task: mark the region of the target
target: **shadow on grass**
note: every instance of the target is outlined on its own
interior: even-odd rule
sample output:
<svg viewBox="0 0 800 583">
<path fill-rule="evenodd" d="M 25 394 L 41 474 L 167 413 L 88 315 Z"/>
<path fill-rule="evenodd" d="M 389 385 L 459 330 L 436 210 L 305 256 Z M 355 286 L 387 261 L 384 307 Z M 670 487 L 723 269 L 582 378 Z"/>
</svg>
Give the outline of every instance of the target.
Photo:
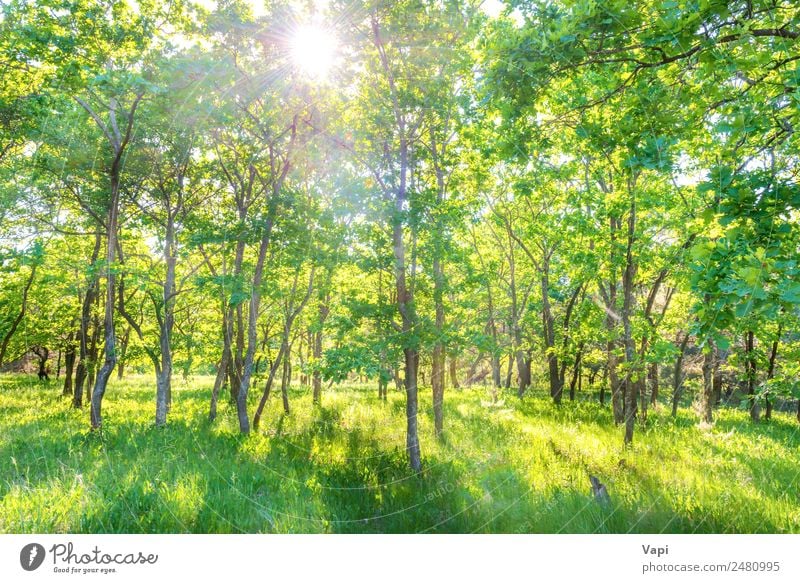
<svg viewBox="0 0 800 583">
<path fill-rule="evenodd" d="M 762 524 L 766 530 L 781 528 L 777 518 L 759 510 L 759 497 L 731 497 L 730 505 L 743 500 L 754 507 L 746 522 L 733 521 L 725 506 L 681 506 L 661 496 L 667 486 L 637 464 L 611 473 L 612 505 L 602 506 L 589 495 L 588 476 L 567 447 L 568 434 L 542 443 L 548 452 L 526 451 L 527 442 L 515 445 L 526 459 L 509 459 L 506 441 L 518 434 L 518 417 L 536 424 L 537 431 L 575 429 L 608 435 L 611 411 L 587 400 L 555 407 L 544 397 L 507 402 L 508 418 L 485 413 L 479 391 L 456 393 L 445 405 L 446 439 L 436 445 L 425 432 L 423 473 L 415 475 L 408 468 L 402 435 L 388 435 L 386 421 L 371 419 L 363 425 L 347 425 L 341 403 L 312 409 L 305 392 L 292 393 L 298 413 L 286 417 L 276 407 L 263 419 L 263 431 L 245 437 L 238 435 L 234 408 L 223 402 L 218 421 L 211 425 L 206 418 L 207 390 L 181 389 L 168 426 L 155 429 L 151 420 L 153 394 L 144 388 L 120 393 L 109 409 L 102 435 L 86 431 L 86 412 L 72 411 L 54 395 L 40 394 L 36 417 L 6 426 L 0 442 L 0 498 L 30 503 L 33 496 L 64 509 L 64 522 L 16 522 L 11 507 L 0 506 L 0 524 L 6 530 L 47 531 L 64 528 L 72 532 L 521 532 L 722 532 L 743 524 Z M 394 395 L 385 409 L 369 391 L 361 391 L 356 397 L 362 405 L 395 412 L 390 422 L 404 429 L 404 401 Z M 697 422 L 682 414 L 672 425 L 677 436 Z M 764 460 L 754 455 L 740 457 L 743 468 L 763 468 Z M 771 485 L 757 480 L 756 487 L 771 499 L 782 500 Z M 777 460 L 774 469 L 783 476 L 793 469 L 789 461 Z M 423 407 L 421 421 L 428 432 L 430 424 L 428 407 Z M 546 486 L 534 486 L 536 474 L 546 479 Z M 73 508 L 66 506 L 72 495 L 82 502 Z M 565 470 L 572 482 L 550 474 Z M 727 452 L 720 446 L 708 454 L 720 456 Z"/>
</svg>

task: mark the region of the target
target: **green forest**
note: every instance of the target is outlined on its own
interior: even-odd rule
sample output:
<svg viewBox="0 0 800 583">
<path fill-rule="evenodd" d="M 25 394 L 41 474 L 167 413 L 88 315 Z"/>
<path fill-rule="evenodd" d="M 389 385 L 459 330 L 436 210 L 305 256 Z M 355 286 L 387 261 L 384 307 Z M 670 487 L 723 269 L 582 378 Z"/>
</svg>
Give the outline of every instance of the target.
<svg viewBox="0 0 800 583">
<path fill-rule="evenodd" d="M 0 533 L 386 533 L 800 533 L 800 228 L 800 4 L 787 0 L 3 0 L 0 17 Z"/>
</svg>

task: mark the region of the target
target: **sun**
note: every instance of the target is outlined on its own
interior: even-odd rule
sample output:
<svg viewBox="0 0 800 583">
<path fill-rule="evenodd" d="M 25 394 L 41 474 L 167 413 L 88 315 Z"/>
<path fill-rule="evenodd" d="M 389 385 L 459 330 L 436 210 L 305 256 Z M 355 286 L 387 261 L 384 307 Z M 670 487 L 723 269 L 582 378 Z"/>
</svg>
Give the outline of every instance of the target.
<svg viewBox="0 0 800 583">
<path fill-rule="evenodd" d="M 290 51 L 292 62 L 299 71 L 317 81 L 323 81 L 327 79 L 334 64 L 337 50 L 337 39 L 332 32 L 321 26 L 312 24 L 299 26 L 292 34 L 290 41 Z"/>
</svg>

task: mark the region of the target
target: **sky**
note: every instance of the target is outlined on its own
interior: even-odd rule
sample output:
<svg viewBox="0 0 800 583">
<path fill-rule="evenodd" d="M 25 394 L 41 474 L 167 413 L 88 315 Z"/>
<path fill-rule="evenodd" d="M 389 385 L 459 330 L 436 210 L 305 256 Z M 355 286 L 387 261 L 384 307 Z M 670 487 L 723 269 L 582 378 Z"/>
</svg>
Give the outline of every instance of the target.
<svg viewBox="0 0 800 583">
<path fill-rule="evenodd" d="M 485 0 L 481 6 L 484 12 L 490 16 L 495 17 L 499 15 L 505 7 L 505 3 L 501 0 Z M 263 15 L 265 13 L 264 4 L 264 0 L 247 0 L 251 7 L 256 17 Z M 211 9 L 216 6 L 216 0 L 192 0 L 205 8 Z M 314 4 L 317 11 L 324 11 L 330 0 L 314 0 Z"/>
</svg>

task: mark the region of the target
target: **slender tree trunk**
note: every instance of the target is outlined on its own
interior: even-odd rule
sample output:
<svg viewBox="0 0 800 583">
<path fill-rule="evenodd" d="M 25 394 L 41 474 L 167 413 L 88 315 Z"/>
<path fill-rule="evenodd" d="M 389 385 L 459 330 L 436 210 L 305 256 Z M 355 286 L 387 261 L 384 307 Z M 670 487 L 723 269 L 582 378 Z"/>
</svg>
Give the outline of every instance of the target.
<svg viewBox="0 0 800 583">
<path fill-rule="evenodd" d="M 608 373 L 608 377 L 614 420 L 617 425 L 624 421 L 624 404 L 623 399 L 624 393 L 622 383 L 618 375 L 618 368 L 619 358 L 616 352 L 617 342 L 612 340 L 607 343 Z"/>
<path fill-rule="evenodd" d="M 271 388 L 273 384 L 275 376 L 279 367 L 281 367 L 284 354 L 285 346 L 282 341 L 279 352 L 272 364 L 270 370 L 261 399 L 256 410 L 253 420 L 253 428 L 256 432 L 259 429 L 260 423 L 264 408 L 271 392 Z"/>
<path fill-rule="evenodd" d="M 28 294 L 34 280 L 37 268 L 37 264 L 34 263 L 31 267 L 31 270 L 22 292 L 20 309 L 0 343 L 0 366 L 2 365 L 10 342 L 19 325 L 25 316 L 27 310 Z"/>
<path fill-rule="evenodd" d="M 115 287 L 116 275 L 114 269 L 116 257 L 119 205 L 120 173 L 121 152 L 119 152 L 111 168 L 111 199 L 107 217 L 106 278 L 106 299 L 104 321 L 104 362 L 97 374 L 92 391 L 91 402 L 91 429 L 100 429 L 102 425 L 102 414 L 101 409 L 109 378 L 117 362 L 116 341 L 114 322 L 116 299 Z"/>
<path fill-rule="evenodd" d="M 91 310 L 98 293 L 99 279 L 97 274 L 93 273 L 86 278 L 88 283 L 86 293 L 83 300 L 81 313 L 80 326 L 78 334 L 79 358 L 75 374 L 75 382 L 73 396 L 73 408 L 81 408 L 83 404 L 84 385 L 87 375 L 90 357 L 89 348 L 89 330 L 91 323 Z M 102 234 L 98 231 L 95 235 L 95 243 L 91 258 L 90 265 L 94 265 L 99 256 L 102 242 Z"/>
<path fill-rule="evenodd" d="M 120 340 L 120 354 L 117 369 L 117 376 L 118 380 L 122 380 L 124 376 L 124 371 L 127 358 L 127 350 L 130 337 L 131 327 L 127 326 Z"/>
<path fill-rule="evenodd" d="M 756 400 L 755 390 L 756 384 L 756 362 L 754 354 L 754 331 L 748 331 L 745 336 L 745 349 L 746 379 L 747 393 L 749 401 L 749 408 L 751 420 L 756 423 L 760 421 L 760 408 Z"/>
<path fill-rule="evenodd" d="M 659 366 L 657 362 L 650 363 L 648 378 L 650 385 L 650 403 L 652 406 L 656 406 L 659 392 Z"/>
<path fill-rule="evenodd" d="M 441 340 L 444 324 L 444 308 L 443 304 L 444 284 L 444 276 L 442 263 L 438 253 L 443 252 L 439 248 L 433 260 L 434 294 L 435 312 L 435 323 L 437 339 L 433 348 L 431 377 L 434 415 L 434 427 L 436 436 L 441 437 L 443 430 L 443 400 L 445 384 L 445 346 Z"/>
<path fill-rule="evenodd" d="M 68 338 L 64 359 L 65 376 L 62 394 L 65 396 L 73 396 L 73 378 L 76 355 L 76 347 L 74 343 L 74 338 L 76 338 L 78 334 L 71 334 Z"/>
<path fill-rule="evenodd" d="M 623 299 L 622 322 L 623 328 L 626 371 L 625 376 L 624 388 L 625 444 L 630 444 L 633 439 L 637 411 L 638 391 L 640 387 L 639 371 L 632 369 L 637 365 L 636 352 L 631 322 L 634 308 L 634 280 L 637 269 L 633 259 L 633 245 L 635 238 L 636 212 L 635 198 L 632 196 L 629 210 L 627 236 L 626 259 L 623 277 Z"/>
<path fill-rule="evenodd" d="M 605 393 L 606 387 L 605 382 L 606 372 L 605 372 L 601 379 L 600 386 L 599 397 L 599 401 L 601 405 L 605 405 Z M 589 382 L 591 387 L 594 383 L 594 378 L 596 373 L 593 372 L 590 376 Z"/>
<path fill-rule="evenodd" d="M 574 365 L 572 379 L 570 383 L 570 391 L 569 395 L 570 401 L 574 401 L 576 394 L 576 387 L 578 383 L 579 378 L 582 365 L 582 357 L 584 345 L 585 344 L 581 343 L 578 348 Z"/>
<path fill-rule="evenodd" d="M 703 380 L 703 386 L 702 401 L 701 405 L 703 422 L 709 424 L 713 423 L 713 379 L 714 357 L 714 344 L 708 339 L 709 346 L 704 352 L 704 356 L 702 368 Z"/>
<path fill-rule="evenodd" d="M 636 381 L 638 385 L 637 391 L 639 400 L 639 408 L 638 413 L 640 425 L 645 426 L 647 421 L 648 407 L 650 400 L 650 396 L 648 392 L 649 386 L 650 385 L 648 376 L 649 372 L 649 366 L 644 366 L 640 373 L 640 375 Z M 640 357 L 643 358 L 644 350 L 640 350 Z"/>
<path fill-rule="evenodd" d="M 400 314 L 402 323 L 401 327 L 406 344 L 403 348 L 406 401 L 406 416 L 407 426 L 406 447 L 411 469 L 417 472 L 421 470 L 421 454 L 418 433 L 418 393 L 417 378 L 419 354 L 412 336 L 416 326 L 416 317 L 413 301 L 413 295 L 407 286 L 406 279 L 405 247 L 402 218 L 405 201 L 405 171 L 402 179 L 403 183 L 396 199 L 396 204 L 393 231 L 393 242 L 398 310 Z M 402 156 L 402 166 L 407 168 L 407 161 L 405 147 Z"/>
<path fill-rule="evenodd" d="M 445 379 L 445 360 L 444 347 L 441 343 L 434 346 L 432 357 L 432 369 L 431 376 L 433 400 L 434 422 L 434 427 L 436 436 L 441 436 L 443 429 L 443 399 Z"/>
<path fill-rule="evenodd" d="M 384 377 L 382 372 L 378 379 L 378 394 L 379 400 L 383 400 L 383 401 L 387 400 L 387 396 L 388 380 Z"/>
<path fill-rule="evenodd" d="M 530 380 L 527 371 L 527 365 L 525 359 L 525 353 L 521 345 L 522 344 L 521 331 L 519 327 L 515 326 L 514 336 L 515 344 L 515 356 L 517 368 L 518 382 L 518 397 L 522 398 L 530 384 Z"/>
<path fill-rule="evenodd" d="M 322 353 L 323 338 L 321 330 L 314 333 L 313 343 L 314 368 L 312 377 L 313 393 L 313 403 L 318 405 L 321 404 L 322 384 L 322 375 L 319 369 Z"/>
<path fill-rule="evenodd" d="M 257 430 L 262 412 L 270 393 L 272 384 L 278 367 L 283 362 L 281 389 L 285 415 L 290 413 L 288 394 L 288 390 L 291 380 L 292 373 L 291 360 L 291 333 L 294 319 L 302 312 L 312 293 L 314 280 L 314 268 L 312 267 L 307 290 L 303 299 L 298 306 L 294 307 L 293 301 L 286 307 L 281 346 L 277 357 L 271 368 L 267 383 L 253 420 L 253 425 Z M 298 271 L 295 278 L 290 297 L 294 297 L 297 285 Z"/>
<path fill-rule="evenodd" d="M 91 341 L 89 347 L 89 356 L 87 366 L 86 390 L 87 394 L 91 395 L 93 390 L 96 375 L 97 365 L 99 361 L 99 352 L 101 344 L 101 333 L 102 329 L 99 315 L 95 314 L 93 318 Z M 99 294 L 96 300 L 96 308 L 99 308 L 100 299 Z"/>
<path fill-rule="evenodd" d="M 768 363 L 767 380 L 772 380 L 774 377 L 775 367 L 779 344 L 782 332 L 782 323 L 779 323 L 777 334 L 772 344 Z M 772 401 L 767 393 L 765 401 L 765 419 L 770 421 L 773 407 Z"/>
<path fill-rule="evenodd" d="M 497 403 L 499 396 L 499 392 L 502 385 L 501 376 L 501 362 L 499 353 L 494 353 L 492 356 L 492 402 Z"/>
<path fill-rule="evenodd" d="M 132 134 L 135 112 L 143 97 L 143 93 L 138 93 L 126 113 L 127 121 L 123 135 L 117 125 L 117 113 L 120 103 L 113 97 L 108 104 L 110 124 L 105 124 L 86 102 L 77 97 L 73 97 L 87 112 L 109 140 L 114 157 L 109 169 L 110 197 L 106 220 L 106 301 L 104 319 L 104 361 L 96 376 L 92 390 L 90 419 L 92 430 L 100 429 L 102 425 L 102 401 L 106 391 L 108 381 L 117 362 L 116 340 L 114 322 L 116 301 L 115 284 L 116 275 L 114 269 L 118 239 L 118 223 L 119 217 L 121 169 L 123 157 Z"/>
<path fill-rule="evenodd" d="M 500 389 L 502 385 L 501 372 L 501 362 L 499 354 L 496 353 L 492 355 L 492 371 L 493 389 Z"/>
<path fill-rule="evenodd" d="M 225 338 L 224 350 L 230 351 L 230 357 L 228 361 L 228 368 L 229 385 L 231 402 L 235 404 L 238 400 L 240 386 L 243 372 L 244 330 L 244 321 L 242 303 L 233 306 L 229 304 L 227 310 L 228 334 Z M 237 241 L 233 269 L 233 279 L 242 278 L 242 267 L 244 259 L 245 243 L 241 238 Z M 247 211 L 240 207 L 239 211 L 240 221 L 244 221 Z"/>
<path fill-rule="evenodd" d="M 220 360 L 215 378 L 215 382 L 213 386 L 209 411 L 209 421 L 215 421 L 217 414 L 217 406 L 219 393 L 224 383 L 226 373 L 227 363 Z"/>
<path fill-rule="evenodd" d="M 713 371 L 714 405 L 716 406 L 721 403 L 722 395 L 722 376 L 720 372 L 721 354 L 718 346 L 715 346 L 715 356 L 714 361 L 715 365 Z"/>
<path fill-rule="evenodd" d="M 679 352 L 675 362 L 673 377 L 672 415 L 674 418 L 677 414 L 678 408 L 683 391 L 683 369 L 682 365 L 688 343 L 690 336 L 687 331 L 679 347 Z"/>
<path fill-rule="evenodd" d="M 281 391 L 284 413 L 289 416 L 290 412 L 290 406 L 288 396 L 288 389 L 291 381 L 290 376 L 291 375 L 290 368 L 290 360 L 291 350 L 290 346 L 286 346 L 284 350 L 283 370 L 281 384 Z"/>
<path fill-rule="evenodd" d="M 446 359 L 444 337 L 444 305 L 445 281 L 444 270 L 445 244 L 444 240 L 445 232 L 443 221 L 446 190 L 445 174 L 442 165 L 442 161 L 446 148 L 446 141 L 439 145 L 434 125 L 430 123 L 429 130 L 430 137 L 429 148 L 437 186 L 436 195 L 436 203 L 438 212 L 434 213 L 433 234 L 433 256 L 432 267 L 434 287 L 433 294 L 435 313 L 436 340 L 433 348 L 431 381 L 432 385 L 435 435 L 440 438 L 443 432 L 443 405 L 445 385 L 445 375 Z"/>
<path fill-rule="evenodd" d="M 313 349 L 314 367 L 312 381 L 313 403 L 318 405 L 321 403 L 322 385 L 322 379 L 320 367 L 323 351 L 323 334 L 324 324 L 327 319 L 330 310 L 329 306 L 330 296 L 328 293 L 323 300 L 320 296 L 320 303 L 318 308 L 317 321 L 318 328 L 313 336 Z"/>
<path fill-rule="evenodd" d="M 171 378 L 173 367 L 171 339 L 174 326 L 174 311 L 176 288 L 176 265 L 174 216 L 172 210 L 168 208 L 165 237 L 164 256 L 166 270 L 162 293 L 163 315 L 159 323 L 159 343 L 161 359 L 160 369 L 157 380 L 156 405 L 156 413 L 155 422 L 156 426 L 162 426 L 166 424 L 170 402 L 171 386 Z"/>
<path fill-rule="evenodd" d="M 47 370 L 47 361 L 49 357 L 49 350 L 45 347 L 34 347 L 33 351 L 37 356 L 39 361 L 38 366 L 38 372 L 37 374 L 40 381 L 43 380 L 49 381 L 49 376 Z"/>
<path fill-rule="evenodd" d="M 421 455 L 418 434 L 417 370 L 419 354 L 416 350 L 409 348 L 404 349 L 405 373 L 406 406 L 407 432 L 406 448 L 409 456 L 409 460 L 411 467 L 414 471 L 421 471 Z"/>
<path fill-rule="evenodd" d="M 608 296 L 606 302 L 606 311 L 605 324 L 608 335 L 607 348 L 607 373 L 611 395 L 613 415 L 615 424 L 620 424 L 625 420 L 624 408 L 624 388 L 618 377 L 618 362 L 616 333 L 618 320 L 617 309 L 617 292 L 618 286 L 616 269 L 617 257 L 617 249 L 616 245 L 617 233 L 620 228 L 620 219 L 612 216 L 609 220 L 609 229 L 612 246 L 610 255 L 611 275 L 608 282 Z"/>
<path fill-rule="evenodd" d="M 563 388 L 563 378 L 560 372 L 558 357 L 555 351 L 555 344 L 554 321 L 552 314 L 549 297 L 549 257 L 546 252 L 541 265 L 541 280 L 540 278 L 542 301 L 542 312 L 543 330 L 545 353 L 548 365 L 548 373 L 550 389 L 550 395 L 556 405 L 561 403 Z"/>
<path fill-rule="evenodd" d="M 450 384 L 453 389 L 460 389 L 460 384 L 458 378 L 457 368 L 458 364 L 458 358 L 455 354 L 451 354 L 448 359 L 449 367 Z"/>
<path fill-rule="evenodd" d="M 386 190 L 385 193 L 393 198 L 394 207 L 391 217 L 397 307 L 401 320 L 405 373 L 406 409 L 407 430 L 406 447 L 411 469 L 416 472 L 421 471 L 421 455 L 418 434 L 418 396 L 417 377 L 419 358 L 417 343 L 413 336 L 416 330 L 417 318 L 415 313 L 413 288 L 408 288 L 407 283 L 404 232 L 404 219 L 408 202 L 409 139 L 406 119 L 399 107 L 399 100 L 393 74 L 381 35 L 378 14 L 373 11 L 371 21 L 373 38 L 388 85 L 388 93 L 392 103 L 395 126 L 399 137 L 397 186 Z"/>
<path fill-rule="evenodd" d="M 213 388 L 212 393 L 209 411 L 209 420 L 213 422 L 216 418 L 217 412 L 218 396 L 224 385 L 229 372 L 231 357 L 230 343 L 232 332 L 229 316 L 230 313 L 227 307 L 223 292 L 221 302 L 223 349 Z"/>
<path fill-rule="evenodd" d="M 308 385 L 307 377 L 305 373 L 306 363 L 304 356 L 303 344 L 304 336 L 302 333 L 299 338 L 298 344 L 298 348 L 297 352 L 300 363 L 301 370 L 300 375 L 300 385 L 304 387 Z"/>
<path fill-rule="evenodd" d="M 260 304 L 261 290 L 261 285 L 266 254 L 269 243 L 269 236 L 264 236 L 261 241 L 252 286 L 249 308 L 247 328 L 247 349 L 244 357 L 241 380 L 236 400 L 236 404 L 240 430 L 241 434 L 248 434 L 250 430 L 250 421 L 247 411 L 247 398 L 252 375 L 255 350 L 257 343 L 257 321 Z"/>
</svg>

